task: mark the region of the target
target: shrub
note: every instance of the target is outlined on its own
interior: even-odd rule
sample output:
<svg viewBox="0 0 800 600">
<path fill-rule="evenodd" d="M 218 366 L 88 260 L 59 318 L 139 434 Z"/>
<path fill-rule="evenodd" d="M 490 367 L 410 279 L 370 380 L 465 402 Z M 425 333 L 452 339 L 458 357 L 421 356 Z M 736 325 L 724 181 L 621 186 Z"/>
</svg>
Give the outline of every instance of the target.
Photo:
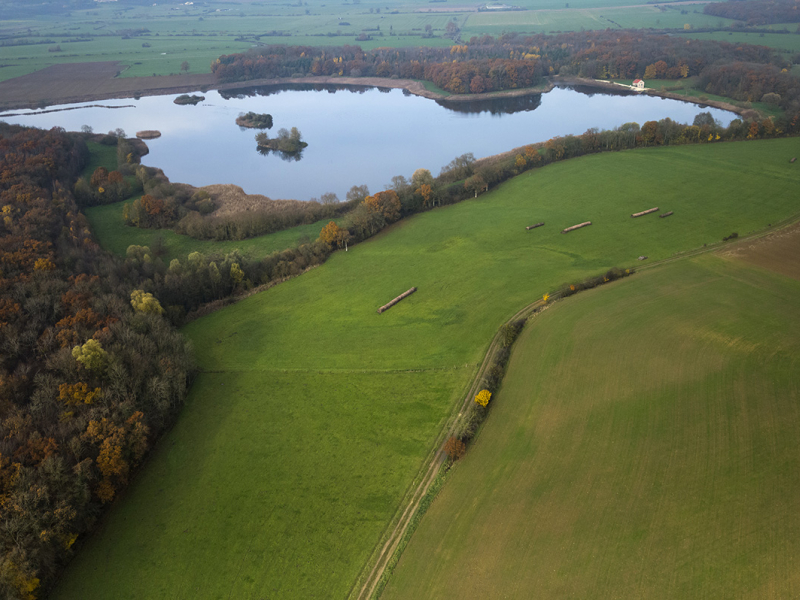
<svg viewBox="0 0 800 600">
<path fill-rule="evenodd" d="M 475 398 L 475 402 L 484 408 L 488 406 L 490 400 L 492 395 L 488 389 L 484 389 L 477 394 Z"/>
<path fill-rule="evenodd" d="M 463 457 L 466 451 L 466 444 L 455 436 L 451 436 L 444 445 L 444 450 L 450 460 L 455 461 Z"/>
</svg>

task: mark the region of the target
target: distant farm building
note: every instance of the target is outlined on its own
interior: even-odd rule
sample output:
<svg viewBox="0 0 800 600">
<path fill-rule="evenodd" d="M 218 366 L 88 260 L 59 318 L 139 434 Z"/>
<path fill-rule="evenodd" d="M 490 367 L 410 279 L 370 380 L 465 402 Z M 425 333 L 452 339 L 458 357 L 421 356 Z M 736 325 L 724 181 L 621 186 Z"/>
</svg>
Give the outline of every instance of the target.
<svg viewBox="0 0 800 600">
<path fill-rule="evenodd" d="M 631 87 L 635 90 L 640 91 L 644 90 L 645 88 L 645 82 L 641 79 L 637 79 L 635 80 L 634 80 Z"/>
</svg>

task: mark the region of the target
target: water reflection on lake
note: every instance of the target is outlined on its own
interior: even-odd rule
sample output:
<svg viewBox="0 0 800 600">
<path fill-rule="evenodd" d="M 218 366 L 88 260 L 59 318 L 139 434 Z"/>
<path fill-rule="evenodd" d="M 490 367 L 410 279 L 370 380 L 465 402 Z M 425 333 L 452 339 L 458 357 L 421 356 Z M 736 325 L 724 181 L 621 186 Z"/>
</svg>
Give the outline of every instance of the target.
<svg viewBox="0 0 800 600">
<path fill-rule="evenodd" d="M 97 133 L 122 128 L 130 136 L 144 129 L 160 129 L 162 137 L 147 142 L 151 152 L 142 162 L 162 168 L 171 180 L 200 186 L 217 183 L 235 183 L 249 193 L 260 193 L 275 198 L 308 199 L 332 191 L 342 199 L 350 186 L 367 184 L 372 192 L 382 190 L 396 174 L 408 177 L 418 168 L 428 168 L 435 176 L 443 165 L 467 151 L 479 158 L 560 135 L 584 133 L 588 128 L 609 129 L 631 121 L 641 123 L 668 117 L 679 122 L 691 122 L 698 112 L 708 111 L 725 126 L 736 114 L 682 102 L 643 95 L 589 94 L 558 88 L 546 94 L 467 102 L 436 102 L 393 89 L 316 87 L 303 89 L 262 88 L 225 93 L 205 92 L 205 101 L 195 106 L 174 105 L 174 96 L 158 96 L 98 102 L 110 106 L 135 105 L 113 110 L 88 106 L 76 110 L 3 118 L 9 122 L 46 128 L 60 126 L 73 131 L 89 124 Z M 285 161 L 273 153 L 263 155 L 257 151 L 254 130 L 240 128 L 234 121 L 241 112 L 271 113 L 274 120 L 271 137 L 281 128 L 298 127 L 308 145 L 299 161 Z"/>
</svg>

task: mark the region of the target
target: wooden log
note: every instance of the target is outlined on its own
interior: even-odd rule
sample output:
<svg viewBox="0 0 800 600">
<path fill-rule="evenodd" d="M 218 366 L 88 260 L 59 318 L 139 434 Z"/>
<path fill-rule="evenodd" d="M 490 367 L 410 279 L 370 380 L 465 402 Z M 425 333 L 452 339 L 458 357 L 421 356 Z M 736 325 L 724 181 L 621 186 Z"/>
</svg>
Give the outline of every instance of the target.
<svg viewBox="0 0 800 600">
<path fill-rule="evenodd" d="M 417 287 L 413 287 L 395 298 L 388 303 L 378 309 L 377 311 L 379 314 L 387 310 L 405 298 L 417 291 Z"/>
<path fill-rule="evenodd" d="M 592 224 L 591 221 L 587 221 L 567 228 L 561 231 L 562 234 L 570 232 L 575 230 L 581 228 L 588 226 Z"/>
<path fill-rule="evenodd" d="M 632 214 L 631 215 L 632 218 L 634 218 L 646 215 L 655 212 L 659 211 L 659 207 L 655 207 L 644 211 Z"/>
<path fill-rule="evenodd" d="M 797 159 L 798 158 L 794 157 L 790 159 L 790 163 L 794 163 Z"/>
<path fill-rule="evenodd" d="M 664 218 L 673 215 L 673 212 L 675 211 L 670 211 L 663 214 L 659 215 L 660 218 Z"/>
<path fill-rule="evenodd" d="M 544 225 L 544 222 L 541 222 L 530 226 L 526 226 L 526 230 L 529 230 L 534 229 L 540 227 Z"/>
</svg>

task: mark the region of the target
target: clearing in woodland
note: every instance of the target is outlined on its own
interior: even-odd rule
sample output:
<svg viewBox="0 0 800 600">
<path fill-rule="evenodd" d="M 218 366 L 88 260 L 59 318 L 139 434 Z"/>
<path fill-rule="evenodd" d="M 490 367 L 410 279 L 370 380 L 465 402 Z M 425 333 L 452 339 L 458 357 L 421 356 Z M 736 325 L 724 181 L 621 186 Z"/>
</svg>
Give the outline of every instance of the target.
<svg viewBox="0 0 800 600">
<path fill-rule="evenodd" d="M 689 598 L 712 597 L 788 598 L 800 595 L 800 454 L 800 320 L 800 281 L 716 253 L 666 264 L 558 303 L 529 323 L 514 349 L 502 390 L 494 396 L 492 412 L 474 447 L 455 468 L 404 552 L 382 598 Z"/>
<path fill-rule="evenodd" d="M 632 266 L 641 253 L 657 259 L 716 242 L 736 230 L 741 236 L 796 214 L 800 168 L 788 162 L 800 149 L 800 138 L 767 141 L 662 148 L 587 156 L 528 172 L 477 198 L 421 214 L 395 225 L 372 240 L 333 255 L 324 266 L 193 322 L 183 330 L 193 342 L 203 372 L 194 384 L 183 412 L 126 494 L 70 565 L 52 598 L 152 598 L 227 597 L 342 598 L 354 589 L 414 480 L 436 446 L 436 438 L 465 391 L 497 327 L 522 307 L 563 283 L 605 271 L 612 266 Z M 629 214 L 652 207 L 654 199 L 672 217 L 631 219 Z M 381 315 L 376 309 L 412 286 L 419 291 Z M 594 225 L 563 236 L 560 230 L 588 219 Z M 547 225 L 528 232 L 524 227 L 541 220 Z"/>
</svg>

